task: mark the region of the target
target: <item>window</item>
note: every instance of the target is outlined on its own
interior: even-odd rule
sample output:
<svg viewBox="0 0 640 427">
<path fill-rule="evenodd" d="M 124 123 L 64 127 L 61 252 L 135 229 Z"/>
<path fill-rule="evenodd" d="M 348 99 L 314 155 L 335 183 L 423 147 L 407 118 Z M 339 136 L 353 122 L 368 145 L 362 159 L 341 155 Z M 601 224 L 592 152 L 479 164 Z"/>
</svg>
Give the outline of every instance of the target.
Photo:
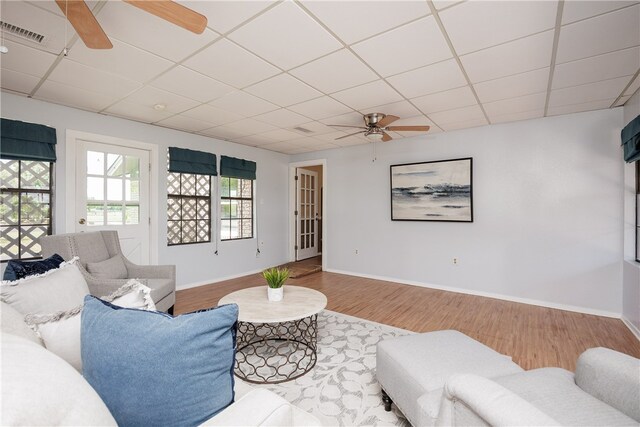
<svg viewBox="0 0 640 427">
<path fill-rule="evenodd" d="M 221 240 L 247 239 L 253 237 L 253 180 L 227 177 L 221 176 Z"/>
<path fill-rule="evenodd" d="M 211 180 L 210 175 L 190 174 L 186 173 L 168 172 L 168 212 L 168 227 L 167 238 L 169 246 L 176 245 L 210 242 L 211 238 L 210 208 L 211 204 Z"/>
<path fill-rule="evenodd" d="M 37 240 L 42 236 L 51 234 L 52 220 L 51 216 L 52 194 L 52 163 L 40 161 L 10 160 L 1 159 L 0 167 L 0 260 L 5 261 L 12 259 L 32 259 L 39 258 L 41 250 Z"/>
</svg>

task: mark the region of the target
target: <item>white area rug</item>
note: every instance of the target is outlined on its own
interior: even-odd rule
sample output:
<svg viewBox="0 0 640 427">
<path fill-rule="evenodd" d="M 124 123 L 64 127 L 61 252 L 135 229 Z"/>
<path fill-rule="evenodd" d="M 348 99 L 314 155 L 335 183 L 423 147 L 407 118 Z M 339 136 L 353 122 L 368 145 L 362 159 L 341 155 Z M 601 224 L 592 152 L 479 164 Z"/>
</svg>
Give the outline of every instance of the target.
<svg viewBox="0 0 640 427">
<path fill-rule="evenodd" d="M 381 399 L 381 389 L 375 377 L 376 343 L 381 340 L 406 335 L 412 332 L 326 310 L 318 316 L 318 359 L 314 368 L 307 374 L 293 381 L 272 385 L 256 385 L 271 390 L 302 409 L 311 413 L 321 420 L 325 426 L 411 426 L 395 407 L 392 412 L 385 412 Z"/>
</svg>

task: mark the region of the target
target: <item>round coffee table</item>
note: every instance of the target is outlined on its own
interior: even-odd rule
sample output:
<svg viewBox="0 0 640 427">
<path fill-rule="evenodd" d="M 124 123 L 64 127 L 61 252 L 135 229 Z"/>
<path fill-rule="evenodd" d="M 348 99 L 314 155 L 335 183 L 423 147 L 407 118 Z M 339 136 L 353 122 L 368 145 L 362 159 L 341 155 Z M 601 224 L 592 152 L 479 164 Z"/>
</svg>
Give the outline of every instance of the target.
<svg viewBox="0 0 640 427">
<path fill-rule="evenodd" d="M 326 296 L 320 292 L 312 289 L 289 285 L 285 286 L 283 300 L 276 302 L 269 301 L 267 297 L 267 285 L 236 291 L 225 296 L 219 301 L 219 305 L 234 303 L 239 306 L 236 361 L 234 372 L 239 378 L 252 383 L 266 383 L 273 384 L 293 380 L 309 372 L 317 361 L 317 315 L 326 307 L 327 301 Z"/>
</svg>

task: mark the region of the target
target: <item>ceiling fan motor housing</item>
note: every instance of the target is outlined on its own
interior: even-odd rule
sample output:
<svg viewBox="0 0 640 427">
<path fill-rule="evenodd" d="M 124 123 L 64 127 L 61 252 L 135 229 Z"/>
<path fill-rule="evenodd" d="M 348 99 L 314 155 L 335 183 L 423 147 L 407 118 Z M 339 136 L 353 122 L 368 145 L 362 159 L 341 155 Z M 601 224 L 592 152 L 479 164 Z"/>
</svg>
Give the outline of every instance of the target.
<svg viewBox="0 0 640 427">
<path fill-rule="evenodd" d="M 375 127 L 380 121 L 386 117 L 386 115 L 381 113 L 370 113 L 363 116 L 364 118 L 365 123 L 367 127 Z"/>
</svg>

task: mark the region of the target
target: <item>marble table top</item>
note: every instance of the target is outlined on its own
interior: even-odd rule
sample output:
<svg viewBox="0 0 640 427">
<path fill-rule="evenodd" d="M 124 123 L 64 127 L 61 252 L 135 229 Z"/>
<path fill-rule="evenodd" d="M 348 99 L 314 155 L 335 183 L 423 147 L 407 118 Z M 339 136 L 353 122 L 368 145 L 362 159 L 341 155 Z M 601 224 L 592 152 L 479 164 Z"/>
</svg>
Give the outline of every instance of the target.
<svg viewBox="0 0 640 427">
<path fill-rule="evenodd" d="M 276 323 L 297 320 L 317 314 L 327 306 L 327 297 L 319 291 L 303 287 L 290 285 L 284 285 L 284 296 L 282 300 L 277 302 L 269 301 L 267 295 L 267 285 L 257 287 L 247 288 L 233 292 L 220 299 L 219 305 L 234 303 L 239 306 L 239 321 L 253 323 Z"/>
</svg>

